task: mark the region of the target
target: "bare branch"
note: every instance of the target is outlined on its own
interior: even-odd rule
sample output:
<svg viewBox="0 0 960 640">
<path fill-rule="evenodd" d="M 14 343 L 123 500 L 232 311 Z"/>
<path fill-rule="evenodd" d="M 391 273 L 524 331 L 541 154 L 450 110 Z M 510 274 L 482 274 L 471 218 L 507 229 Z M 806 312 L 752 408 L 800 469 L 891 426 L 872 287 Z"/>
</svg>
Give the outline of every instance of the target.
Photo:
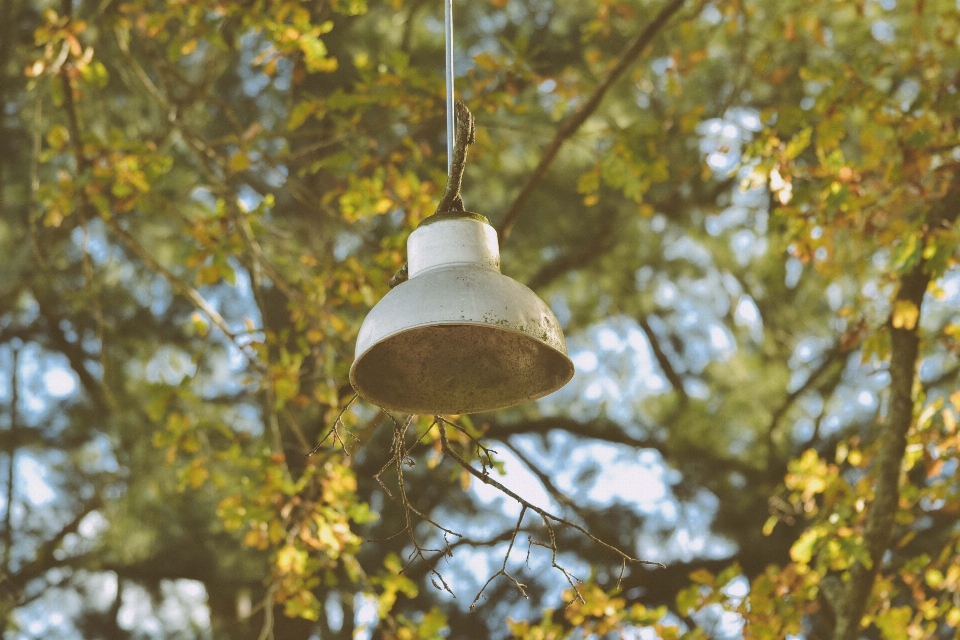
<svg viewBox="0 0 960 640">
<path fill-rule="evenodd" d="M 264 612 L 264 620 L 257 640 L 274 640 L 274 625 L 273 612 L 275 595 L 279 585 L 275 582 L 272 582 L 266 592 L 262 604 Z"/>
<path fill-rule="evenodd" d="M 521 505 L 541 516 L 545 522 L 551 522 L 575 529 L 597 544 L 615 553 L 627 562 L 666 568 L 662 563 L 642 560 L 634 558 L 616 547 L 605 542 L 597 537 L 581 526 L 552 514 L 526 500 L 487 474 L 478 470 L 468 463 L 450 447 L 445 431 L 441 426 L 439 432 L 442 451 L 464 469 L 482 482 L 495 488 L 507 496 L 515 500 Z M 547 528 L 552 532 L 552 527 Z"/>
<path fill-rule="evenodd" d="M 391 449 L 392 456 L 374 477 L 388 495 L 395 500 L 394 495 L 381 479 L 382 474 L 395 464 L 397 469 L 398 495 L 404 512 L 405 522 L 403 529 L 386 539 L 391 539 L 403 534 L 407 535 L 414 548 L 408 556 L 408 562 L 399 572 L 404 573 L 419 560 L 423 561 L 434 587 L 447 592 L 452 596 L 456 597 L 449 585 L 436 568 L 440 558 L 452 556 L 452 548 L 449 542 L 448 535 L 462 540 L 462 535 L 439 524 L 411 504 L 408 497 L 403 476 L 403 467 L 416 464 L 408 453 L 419 444 L 432 427 L 439 424 L 435 419 L 425 433 L 408 447 L 405 443 L 405 436 L 415 416 L 411 414 L 401 425 L 390 413 L 383 411 L 394 423 L 394 436 Z M 419 517 L 442 533 L 444 549 L 430 549 L 423 546 L 418 539 L 414 530 L 415 520 L 413 516 Z M 428 557 L 427 551 L 436 555 Z"/>
<path fill-rule="evenodd" d="M 503 443 L 511 452 L 515 456 L 535 475 L 552 497 L 575 513 L 583 520 L 585 519 L 582 509 L 568 496 L 555 485 L 547 474 L 545 473 L 517 447 L 508 441 L 504 440 Z"/>
<path fill-rule="evenodd" d="M 470 606 L 470 610 L 474 611 L 477 603 L 490 583 L 500 576 L 504 576 L 513 582 L 525 599 L 529 599 L 526 589 L 526 585 L 522 584 L 513 576 L 506 571 L 506 566 L 518 534 L 525 514 L 527 510 L 527 505 L 522 506 L 522 507 L 511 537 L 508 549 L 505 554 L 501 568 L 489 578 L 477 594 Z"/>
<path fill-rule="evenodd" d="M 443 425 L 447 425 L 456 429 L 468 437 L 474 444 L 477 450 L 477 456 L 481 463 L 483 473 L 487 474 L 489 469 L 494 466 L 493 454 L 498 453 L 494 450 L 490 449 L 482 444 L 464 428 L 458 424 L 445 419 L 441 416 L 436 416 L 437 420 Z"/>
<path fill-rule="evenodd" d="M 355 393 L 339 412 L 331 428 L 321 441 L 305 456 L 309 458 L 319 451 L 326 440 L 332 436 L 334 445 L 339 442 L 345 453 L 349 455 L 347 451 L 343 440 L 338 429 L 338 425 L 343 426 L 346 431 L 346 427 L 342 421 L 342 417 L 354 401 L 358 398 L 358 394 Z"/>
<path fill-rule="evenodd" d="M 680 397 L 681 404 L 686 404 L 689 400 L 683 381 L 678 374 L 661 346 L 659 340 L 645 316 L 641 316 L 638 320 L 640 326 L 646 336 L 655 357 L 661 369 L 671 385 Z"/>
<path fill-rule="evenodd" d="M 406 524 L 405 530 L 414 548 L 410 555 L 410 562 L 401 570 L 401 574 L 416 560 L 428 561 L 424 551 L 442 552 L 440 550 L 423 548 L 417 540 L 414 530 L 414 525 L 411 513 L 418 515 L 425 521 L 442 531 L 446 548 L 443 553 L 449 556 L 449 547 L 446 536 L 448 534 L 461 538 L 459 534 L 443 527 L 438 524 L 411 505 L 407 496 L 403 476 L 403 464 L 413 465 L 413 461 L 407 457 L 409 452 L 404 446 L 404 436 L 413 416 L 404 423 L 404 428 L 395 430 L 394 453 L 394 458 L 397 467 L 398 485 L 401 502 L 404 509 Z M 440 573 L 436 570 L 435 566 L 428 566 L 432 583 L 438 590 L 442 589 L 455 598 L 455 595 Z"/>
<path fill-rule="evenodd" d="M 548 518 L 542 514 L 541 515 L 545 526 L 549 535 L 550 540 L 549 544 L 545 544 L 530 540 L 532 545 L 542 546 L 549 549 L 552 555 L 551 558 L 552 567 L 558 569 L 564 576 L 574 591 L 575 597 L 568 604 L 578 600 L 584 603 L 584 599 L 577 585 L 582 583 L 583 581 L 570 573 L 570 572 L 557 563 L 557 558 L 558 548 L 555 531 Z M 627 556 L 621 554 L 623 562 L 626 562 Z"/>
</svg>

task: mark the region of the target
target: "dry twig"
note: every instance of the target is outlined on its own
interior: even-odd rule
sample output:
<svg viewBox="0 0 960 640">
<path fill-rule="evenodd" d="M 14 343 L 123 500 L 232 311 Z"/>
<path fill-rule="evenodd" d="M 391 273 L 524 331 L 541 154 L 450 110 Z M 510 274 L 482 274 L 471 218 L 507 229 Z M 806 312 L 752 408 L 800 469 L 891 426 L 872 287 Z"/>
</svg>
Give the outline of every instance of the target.
<svg viewBox="0 0 960 640">
<path fill-rule="evenodd" d="M 576 600 L 584 601 L 576 585 L 581 581 L 557 563 L 558 547 L 554 525 L 566 526 L 575 529 L 596 543 L 616 553 L 621 558 L 621 571 L 618 580 L 618 588 L 626 569 L 628 562 L 666 568 L 662 563 L 642 560 L 632 557 L 618 548 L 605 542 L 577 524 L 552 514 L 541 508 L 534 505 L 492 478 L 486 471 L 477 470 L 452 449 L 441 422 L 440 439 L 442 451 L 464 469 L 482 482 L 494 487 L 507 496 L 517 501 L 522 507 L 521 520 L 527 509 L 541 516 L 549 536 L 549 543 L 536 542 L 531 537 L 527 538 L 531 546 L 539 546 L 549 549 L 552 554 L 552 566 L 562 572 L 564 576 L 574 589 Z M 506 557 L 501 571 L 494 575 L 491 580 L 499 575 L 505 575 L 520 586 L 518 582 L 506 573 Z M 519 519 L 506 556 L 508 556 L 520 527 Z M 477 596 L 479 598 L 487 584 Z M 439 415 L 436 422 L 443 420 Z M 522 587 L 520 592 L 525 593 Z"/>
<path fill-rule="evenodd" d="M 462 535 L 441 525 L 411 504 L 405 488 L 404 466 L 412 467 L 416 464 L 410 454 L 424 439 L 435 425 L 438 429 L 440 446 L 443 453 L 466 471 L 484 483 L 491 486 L 520 504 L 521 510 L 511 534 L 502 538 L 510 542 L 499 570 L 487 579 L 469 607 L 474 610 L 487 589 L 498 577 L 503 576 L 510 580 L 526 599 L 526 586 L 507 571 L 507 564 L 527 511 L 532 511 L 540 516 L 547 534 L 548 542 L 536 541 L 531 533 L 528 537 L 527 563 L 533 546 L 545 548 L 551 552 L 551 566 L 561 572 L 575 593 L 570 603 L 584 600 L 578 586 L 583 582 L 558 562 L 559 549 L 556 526 L 565 526 L 576 530 L 597 544 L 617 554 L 622 562 L 617 585 L 618 589 L 628 563 L 665 567 L 661 563 L 637 559 L 594 535 L 582 526 L 551 513 L 529 502 L 490 476 L 489 471 L 494 465 L 493 450 L 485 446 L 460 424 L 438 415 L 417 439 L 407 446 L 407 434 L 416 416 L 411 415 L 401 422 L 381 407 L 381 412 L 390 419 L 394 427 L 391 456 L 383 466 L 373 477 L 391 499 L 399 499 L 404 512 L 404 527 L 396 533 L 383 539 L 370 539 L 366 541 L 384 541 L 406 534 L 413 547 L 401 572 L 406 572 L 418 559 L 425 565 L 434 586 L 456 596 L 436 567 L 441 558 L 453 556 L 449 535 L 460 539 L 455 545 L 465 541 Z M 451 447 L 444 429 L 448 426 L 466 435 L 476 449 L 476 455 L 481 464 L 481 470 L 476 469 Z M 443 549 L 426 548 L 415 534 L 416 517 L 442 532 Z M 329 431 L 309 455 L 315 454 L 328 439 L 344 444 L 339 432 L 344 413 L 357 398 L 356 393 L 340 412 Z M 381 476 L 395 465 L 397 473 L 397 494 L 390 490 Z"/>
<path fill-rule="evenodd" d="M 451 557 L 452 553 L 448 536 L 462 538 L 462 535 L 439 524 L 411 504 L 407 495 L 403 475 L 403 467 L 415 464 L 409 454 L 412 449 L 418 445 L 433 426 L 440 424 L 435 419 L 425 433 L 408 447 L 405 443 L 405 436 L 415 416 L 411 415 L 402 424 L 397 421 L 388 412 L 384 411 L 395 425 L 391 457 L 384 466 L 374 477 L 389 496 L 394 499 L 393 494 L 381 479 L 383 473 L 395 464 L 397 469 L 398 494 L 404 511 L 405 525 L 402 530 L 388 539 L 406 533 L 414 547 L 408 556 L 408 562 L 399 573 L 404 573 L 416 560 L 421 560 L 426 564 L 434 587 L 447 592 L 452 596 L 456 597 L 449 585 L 436 568 L 436 564 L 440 557 Z M 414 514 L 441 532 L 445 549 L 433 549 L 424 547 L 417 538 L 414 530 L 415 524 Z M 436 553 L 434 557 L 427 557 L 426 552 Z"/>
<path fill-rule="evenodd" d="M 346 455 L 349 455 L 346 449 L 345 444 L 339 431 L 338 425 L 343 427 L 348 434 L 351 434 L 342 421 L 342 417 L 354 401 L 358 398 L 358 394 L 355 393 L 351 398 L 344 406 L 338 414 L 331 428 L 324 437 L 306 456 L 311 457 L 319 451 L 326 440 L 332 436 L 335 446 L 338 442 Z"/>
</svg>

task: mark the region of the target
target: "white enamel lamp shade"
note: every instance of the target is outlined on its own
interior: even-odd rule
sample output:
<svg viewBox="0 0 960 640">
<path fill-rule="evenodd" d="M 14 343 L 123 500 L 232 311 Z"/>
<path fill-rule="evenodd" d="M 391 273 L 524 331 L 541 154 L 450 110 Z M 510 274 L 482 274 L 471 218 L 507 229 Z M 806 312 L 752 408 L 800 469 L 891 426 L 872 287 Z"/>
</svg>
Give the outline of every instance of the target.
<svg viewBox="0 0 960 640">
<path fill-rule="evenodd" d="M 496 232 L 483 216 L 468 213 L 439 214 L 426 219 L 408 238 L 408 280 L 391 290 L 366 316 L 359 333 L 349 380 L 361 397 L 383 408 L 413 414 L 464 414 L 504 408 L 545 396 L 567 384 L 574 372 L 560 325 L 550 308 L 527 287 L 499 273 L 499 251 Z"/>
</svg>

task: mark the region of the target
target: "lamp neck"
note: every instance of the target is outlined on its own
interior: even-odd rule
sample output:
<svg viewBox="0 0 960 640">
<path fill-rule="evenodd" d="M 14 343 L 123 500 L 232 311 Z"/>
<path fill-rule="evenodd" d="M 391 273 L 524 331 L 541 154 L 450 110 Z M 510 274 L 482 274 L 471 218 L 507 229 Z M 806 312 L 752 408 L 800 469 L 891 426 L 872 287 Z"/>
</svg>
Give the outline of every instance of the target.
<svg viewBox="0 0 960 640">
<path fill-rule="evenodd" d="M 458 266 L 490 269 L 499 273 L 500 267 L 500 255 L 496 231 L 482 215 L 465 212 L 456 212 L 432 216 L 422 223 L 408 238 L 407 245 L 409 277 L 413 278 L 422 273 L 436 269 Z"/>
</svg>

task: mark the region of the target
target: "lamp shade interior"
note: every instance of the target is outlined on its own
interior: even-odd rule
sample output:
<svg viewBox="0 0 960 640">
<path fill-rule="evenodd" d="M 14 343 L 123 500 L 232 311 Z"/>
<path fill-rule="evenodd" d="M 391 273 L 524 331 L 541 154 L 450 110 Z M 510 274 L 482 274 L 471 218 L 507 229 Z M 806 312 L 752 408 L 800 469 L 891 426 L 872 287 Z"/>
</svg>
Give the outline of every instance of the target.
<svg viewBox="0 0 960 640">
<path fill-rule="evenodd" d="M 406 330 L 380 341 L 360 356 L 352 371 L 353 384 L 360 395 L 387 409 L 418 414 L 458 414 L 494 410 L 539 398 L 563 386 L 573 376 L 573 364 L 567 356 L 554 348 L 524 333 L 494 326 L 470 323 L 426 325 Z"/>
</svg>

